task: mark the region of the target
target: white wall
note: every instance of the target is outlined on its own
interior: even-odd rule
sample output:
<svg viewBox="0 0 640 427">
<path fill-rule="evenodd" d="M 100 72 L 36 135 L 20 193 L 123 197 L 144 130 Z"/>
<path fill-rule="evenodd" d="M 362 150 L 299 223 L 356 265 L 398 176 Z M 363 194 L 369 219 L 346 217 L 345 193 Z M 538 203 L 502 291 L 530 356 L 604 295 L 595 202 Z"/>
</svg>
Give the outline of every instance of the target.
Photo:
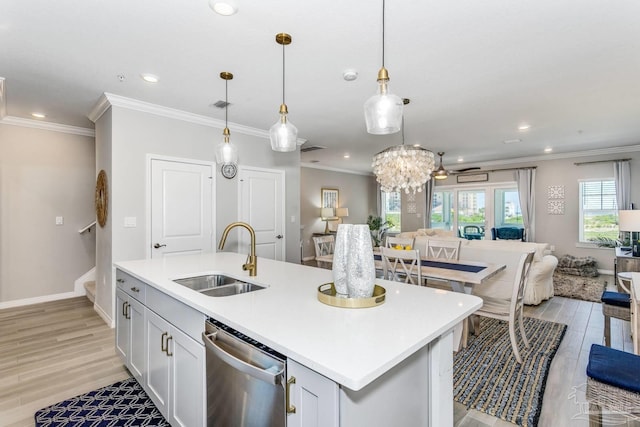
<svg viewBox="0 0 640 427">
<path fill-rule="evenodd" d="M 98 269 L 105 274 L 97 283 L 100 297 L 96 302 L 104 313 L 112 314 L 113 288 L 114 277 L 111 268 L 113 262 L 143 258 L 147 257 L 146 237 L 148 210 L 146 195 L 147 191 L 147 153 L 188 159 L 205 160 L 215 162 L 215 147 L 222 138 L 222 129 L 112 105 L 98 120 L 96 124 L 98 151 L 106 156 L 98 162 L 98 168 L 108 168 L 108 155 L 112 165 L 110 199 L 110 219 L 112 252 L 109 256 L 106 250 L 97 259 Z M 239 164 L 285 170 L 286 260 L 294 262 L 299 262 L 299 196 L 300 192 L 299 151 L 291 153 L 276 153 L 271 150 L 268 138 L 235 132 L 231 125 L 232 142 L 237 145 L 239 152 Z M 237 205 L 238 179 L 228 180 L 223 177 L 217 167 L 216 188 L 216 239 L 213 247 L 217 247 L 218 237 L 227 224 L 238 219 Z M 137 228 L 124 228 L 124 217 L 137 217 Z M 109 131 L 110 127 L 111 148 L 100 147 L 101 142 L 107 143 Z M 98 235 L 98 246 L 102 246 L 102 235 Z"/>
<path fill-rule="evenodd" d="M 95 220 L 94 204 L 95 168 L 94 139 L 90 137 L 48 130 L 25 127 L 0 123 L 0 306 L 20 305 L 23 299 L 25 303 L 42 301 L 66 295 L 74 291 L 74 281 L 94 267 L 95 251 L 95 232 L 79 235 L 78 230 Z M 55 225 L 56 216 L 63 216 L 64 225 Z"/>
<path fill-rule="evenodd" d="M 325 222 L 319 218 L 321 188 L 334 188 L 339 190 L 339 206 L 349 208 L 349 217 L 343 218 L 343 223 L 350 224 L 365 224 L 369 214 L 375 214 L 376 208 L 376 184 L 375 177 L 306 167 L 301 167 L 300 204 L 301 225 L 305 227 L 302 232 L 304 258 L 315 256 L 311 238 L 313 233 L 319 233 L 324 232 Z M 335 228 L 338 222 L 332 222 L 331 227 Z"/>
</svg>

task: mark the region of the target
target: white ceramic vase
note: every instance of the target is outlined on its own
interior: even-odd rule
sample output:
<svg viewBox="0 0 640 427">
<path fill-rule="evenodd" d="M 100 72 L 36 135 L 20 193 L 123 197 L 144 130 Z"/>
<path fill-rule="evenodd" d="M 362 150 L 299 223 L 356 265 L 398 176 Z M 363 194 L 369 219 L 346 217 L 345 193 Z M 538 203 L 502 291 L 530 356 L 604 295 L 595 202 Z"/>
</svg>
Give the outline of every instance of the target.
<svg viewBox="0 0 640 427">
<path fill-rule="evenodd" d="M 349 261 L 348 257 L 349 253 L 349 244 L 351 231 L 353 226 L 350 224 L 338 224 L 334 251 L 332 267 L 334 286 L 336 290 L 337 296 L 346 297 L 348 296 L 347 277 L 347 265 Z"/>
<path fill-rule="evenodd" d="M 352 225 L 349 235 L 347 270 L 347 282 L 348 294 L 350 298 L 361 298 L 370 297 L 373 295 L 375 276 L 375 268 L 372 244 L 370 230 L 367 224 Z"/>
</svg>

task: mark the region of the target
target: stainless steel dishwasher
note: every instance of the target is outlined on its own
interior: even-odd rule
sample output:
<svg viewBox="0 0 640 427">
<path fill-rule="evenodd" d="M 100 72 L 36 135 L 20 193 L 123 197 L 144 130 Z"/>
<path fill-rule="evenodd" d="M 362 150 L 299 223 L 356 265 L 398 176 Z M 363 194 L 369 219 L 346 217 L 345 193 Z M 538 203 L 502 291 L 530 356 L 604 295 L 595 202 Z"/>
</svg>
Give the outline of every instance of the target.
<svg viewBox="0 0 640 427">
<path fill-rule="evenodd" d="M 286 357 L 272 349 L 211 318 L 205 322 L 203 338 L 206 349 L 207 402 L 207 427 L 285 427 L 286 423 L 285 381 Z"/>
</svg>

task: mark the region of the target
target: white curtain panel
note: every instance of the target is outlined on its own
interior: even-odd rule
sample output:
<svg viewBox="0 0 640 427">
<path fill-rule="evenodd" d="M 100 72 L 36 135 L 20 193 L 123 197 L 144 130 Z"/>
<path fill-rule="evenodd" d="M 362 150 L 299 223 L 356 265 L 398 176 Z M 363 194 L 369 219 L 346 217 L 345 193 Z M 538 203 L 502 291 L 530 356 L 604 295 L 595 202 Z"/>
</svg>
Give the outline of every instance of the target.
<svg viewBox="0 0 640 427">
<path fill-rule="evenodd" d="M 428 180 L 425 184 L 425 196 L 426 202 L 424 220 L 424 228 L 431 228 L 431 219 L 433 199 L 434 190 L 435 184 L 433 176 L 432 178 Z"/>
<path fill-rule="evenodd" d="M 514 173 L 518 188 L 518 193 L 524 224 L 526 241 L 535 242 L 535 174 L 536 170 L 532 168 L 528 168 L 526 169 L 517 169 Z"/>
<path fill-rule="evenodd" d="M 631 201 L 631 185 L 630 160 L 619 160 L 613 162 L 614 174 L 614 178 L 616 189 L 616 197 L 617 205 L 619 210 L 629 210 Z"/>
</svg>

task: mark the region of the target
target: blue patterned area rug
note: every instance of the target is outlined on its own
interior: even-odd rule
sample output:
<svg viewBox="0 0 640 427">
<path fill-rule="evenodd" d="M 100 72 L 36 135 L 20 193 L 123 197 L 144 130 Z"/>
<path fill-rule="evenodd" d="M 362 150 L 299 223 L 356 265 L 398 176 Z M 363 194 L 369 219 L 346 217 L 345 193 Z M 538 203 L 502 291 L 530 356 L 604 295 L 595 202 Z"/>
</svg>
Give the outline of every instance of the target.
<svg viewBox="0 0 640 427">
<path fill-rule="evenodd" d="M 523 361 L 522 365 L 518 364 L 513 355 L 506 322 L 488 318 L 481 318 L 479 332 L 471 336 L 467 348 L 457 353 L 454 358 L 454 400 L 466 406 L 518 425 L 526 427 L 537 426 L 542 407 L 542 402 L 550 365 L 564 336 L 567 325 L 525 317 L 524 322 L 525 331 L 530 344 L 527 349 L 519 338 L 519 348 Z"/>
<path fill-rule="evenodd" d="M 125 380 L 58 403 L 35 412 L 35 427 L 81 427 L 142 426 L 170 426 L 134 378 Z"/>
</svg>

